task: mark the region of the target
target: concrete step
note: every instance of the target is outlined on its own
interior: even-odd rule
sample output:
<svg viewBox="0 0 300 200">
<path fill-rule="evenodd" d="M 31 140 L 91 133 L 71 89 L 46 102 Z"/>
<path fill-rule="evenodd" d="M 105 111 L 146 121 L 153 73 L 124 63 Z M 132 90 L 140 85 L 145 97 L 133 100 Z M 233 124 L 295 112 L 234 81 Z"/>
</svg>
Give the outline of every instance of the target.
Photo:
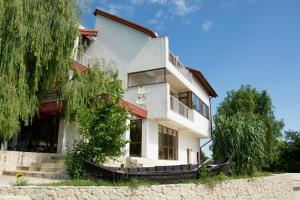
<svg viewBox="0 0 300 200">
<path fill-rule="evenodd" d="M 26 166 L 17 166 L 16 169 L 19 170 L 29 170 L 30 167 Z"/>
<path fill-rule="evenodd" d="M 51 159 L 47 158 L 43 158 L 45 159 L 42 159 L 40 163 L 64 163 L 64 159 L 53 159 L 49 158 Z"/>
<path fill-rule="evenodd" d="M 32 162 L 31 164 L 30 162 L 30 167 L 43 167 L 41 168 L 48 167 L 52 168 L 55 167 L 64 168 L 65 166 L 63 162 L 56 163 L 52 162 L 48 163 L 45 162 L 41 163 Z"/>
<path fill-rule="evenodd" d="M 48 172 L 36 171 L 18 170 L 6 170 L 8 171 L 3 171 L 4 176 L 5 175 L 14 176 L 18 173 L 20 172 L 24 174 L 24 176 L 31 177 L 41 178 L 56 179 L 67 179 L 69 177 L 66 171 L 54 172 Z"/>
</svg>

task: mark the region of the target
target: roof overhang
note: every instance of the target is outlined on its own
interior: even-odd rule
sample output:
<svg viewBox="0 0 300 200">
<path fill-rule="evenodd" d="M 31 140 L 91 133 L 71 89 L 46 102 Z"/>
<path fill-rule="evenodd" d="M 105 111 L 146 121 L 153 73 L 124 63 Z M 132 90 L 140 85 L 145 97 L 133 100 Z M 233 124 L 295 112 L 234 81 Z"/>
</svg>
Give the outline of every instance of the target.
<svg viewBox="0 0 300 200">
<path fill-rule="evenodd" d="M 126 111 L 127 111 L 133 115 L 139 118 L 146 119 L 147 117 L 147 110 L 127 101 L 123 99 L 121 99 L 119 104 L 125 107 Z"/>
<path fill-rule="evenodd" d="M 204 76 L 201 72 L 201 71 L 188 67 L 186 67 L 195 77 L 204 87 L 207 91 L 210 96 L 212 97 L 216 97 L 218 96 L 216 92 Z"/>
<path fill-rule="evenodd" d="M 107 18 L 122 24 L 137 30 L 140 31 L 144 33 L 152 38 L 156 38 L 158 37 L 157 33 L 154 32 L 149 29 L 139 25 L 133 22 L 127 20 L 118 16 L 114 15 L 104 11 L 97 8 L 96 8 L 94 12 L 95 17 L 96 16 L 99 15 Z"/>
<path fill-rule="evenodd" d="M 79 32 L 81 36 L 85 36 L 86 37 L 90 40 L 92 41 L 96 39 L 98 32 L 97 30 L 89 29 L 79 29 Z"/>
</svg>

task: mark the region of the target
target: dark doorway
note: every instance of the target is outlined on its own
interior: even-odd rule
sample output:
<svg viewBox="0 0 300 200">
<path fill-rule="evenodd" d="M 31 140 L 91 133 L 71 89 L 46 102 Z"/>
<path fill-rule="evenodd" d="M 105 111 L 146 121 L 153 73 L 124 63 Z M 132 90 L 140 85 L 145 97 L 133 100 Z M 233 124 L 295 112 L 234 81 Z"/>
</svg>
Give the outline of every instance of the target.
<svg viewBox="0 0 300 200">
<path fill-rule="evenodd" d="M 141 157 L 141 151 L 142 145 L 141 147 L 142 141 L 142 119 L 138 119 L 134 120 L 131 120 L 130 123 L 130 148 L 129 153 L 131 157 Z"/>
<path fill-rule="evenodd" d="M 57 149 L 58 134 L 59 124 L 59 118 L 52 116 L 45 116 L 41 115 L 33 120 L 33 122 L 27 126 L 23 123 L 22 123 L 20 132 L 13 137 L 9 142 L 8 146 L 8 150 L 12 150 L 30 152 L 56 153 Z"/>
<path fill-rule="evenodd" d="M 190 161 L 190 149 L 187 149 L 187 164 L 188 164 L 192 163 Z"/>
</svg>

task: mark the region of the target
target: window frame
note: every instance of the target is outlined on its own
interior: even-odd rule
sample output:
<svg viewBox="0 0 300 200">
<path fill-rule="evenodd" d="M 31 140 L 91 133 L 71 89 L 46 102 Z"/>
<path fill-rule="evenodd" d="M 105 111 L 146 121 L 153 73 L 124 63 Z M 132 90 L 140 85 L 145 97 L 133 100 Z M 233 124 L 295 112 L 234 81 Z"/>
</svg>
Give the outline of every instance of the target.
<svg viewBox="0 0 300 200">
<path fill-rule="evenodd" d="M 152 85 L 157 84 L 166 83 L 166 68 L 155 68 L 157 69 L 152 69 L 139 71 L 133 72 L 127 74 L 127 88 L 142 87 L 140 86 Z M 143 73 L 151 71 L 155 71 L 158 70 L 164 70 L 164 80 L 160 82 L 155 83 L 141 84 L 142 85 L 129 86 L 129 76 L 133 74 Z"/>
<path fill-rule="evenodd" d="M 175 130 L 161 125 L 159 125 L 158 130 L 158 156 L 159 160 L 171 160 L 175 161 L 178 160 L 178 131 Z M 162 139 L 166 135 L 167 145 L 163 144 Z M 169 140 L 171 141 L 172 141 L 172 146 L 170 145 Z M 165 159 L 165 151 L 167 156 Z M 166 129 L 166 131 L 163 130 Z M 172 152 L 172 154 L 169 153 Z M 160 154 L 161 151 L 161 156 Z M 172 155 L 171 157 L 169 156 Z M 170 132 L 172 133 L 169 133 Z M 171 137 L 171 140 L 170 139 Z"/>
</svg>

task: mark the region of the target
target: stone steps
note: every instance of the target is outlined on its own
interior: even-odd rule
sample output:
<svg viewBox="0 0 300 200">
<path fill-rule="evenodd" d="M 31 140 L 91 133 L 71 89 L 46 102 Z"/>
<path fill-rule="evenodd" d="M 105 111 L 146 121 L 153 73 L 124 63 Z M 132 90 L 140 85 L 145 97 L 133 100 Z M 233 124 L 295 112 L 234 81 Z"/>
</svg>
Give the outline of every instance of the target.
<svg viewBox="0 0 300 200">
<path fill-rule="evenodd" d="M 67 171 L 66 173 L 63 156 L 59 155 L 55 156 L 51 155 L 52 156 L 47 156 L 40 159 L 40 161 L 30 163 L 29 166 L 18 166 L 17 165 L 16 170 L 6 170 L 2 173 L 5 175 L 15 176 L 18 172 L 22 172 L 25 176 L 30 177 L 42 178 L 55 179 L 64 179 L 68 178 Z"/>
</svg>

